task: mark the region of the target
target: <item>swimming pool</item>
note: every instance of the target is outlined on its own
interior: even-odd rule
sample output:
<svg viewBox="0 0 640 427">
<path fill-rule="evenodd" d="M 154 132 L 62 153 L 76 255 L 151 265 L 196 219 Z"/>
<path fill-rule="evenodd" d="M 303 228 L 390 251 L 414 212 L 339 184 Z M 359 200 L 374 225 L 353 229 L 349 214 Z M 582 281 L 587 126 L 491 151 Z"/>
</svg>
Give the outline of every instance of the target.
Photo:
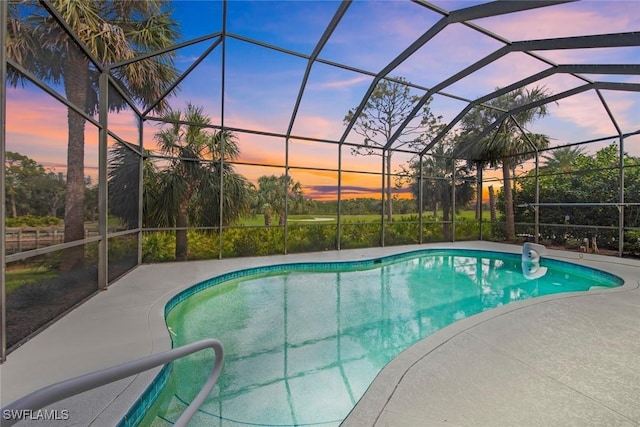
<svg viewBox="0 0 640 427">
<path fill-rule="evenodd" d="M 342 263 L 305 263 L 256 268 L 223 275 L 201 283 L 179 294 L 168 303 L 165 312 L 175 347 L 210 336 L 220 339 L 225 346 L 226 358 L 223 373 L 212 395 L 194 419 L 193 425 L 337 425 L 343 420 L 384 365 L 407 347 L 455 321 L 503 304 L 553 293 L 587 290 L 592 287 L 613 287 L 623 283 L 617 276 L 580 266 L 544 259 L 540 265 L 548 270 L 543 277 L 531 280 L 523 274 L 520 255 L 468 250 L 425 250 L 379 259 Z M 201 353 L 174 363 L 171 374 L 159 376 L 153 386 L 157 389 L 166 380 L 159 397 L 143 423 L 158 425 L 176 419 L 204 381 L 210 369 L 210 355 Z"/>
</svg>

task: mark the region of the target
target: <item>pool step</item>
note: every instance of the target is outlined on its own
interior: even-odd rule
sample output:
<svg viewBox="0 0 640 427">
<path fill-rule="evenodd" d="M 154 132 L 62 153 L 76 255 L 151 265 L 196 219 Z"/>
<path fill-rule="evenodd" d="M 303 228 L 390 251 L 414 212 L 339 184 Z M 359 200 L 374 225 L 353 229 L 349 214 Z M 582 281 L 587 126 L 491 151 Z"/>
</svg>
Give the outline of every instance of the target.
<svg viewBox="0 0 640 427">
<path fill-rule="evenodd" d="M 156 416 L 151 426 L 152 427 L 167 427 L 173 425 L 178 419 L 181 415 L 186 409 L 188 405 L 183 402 L 174 394 L 166 405 L 166 409 L 162 410 L 160 414 Z"/>
<path fill-rule="evenodd" d="M 161 418 L 157 415 L 152 422 L 150 427 L 170 427 L 174 424 L 173 423 Z"/>
<path fill-rule="evenodd" d="M 173 394 L 166 409 L 161 415 L 156 416 L 151 426 L 152 427 L 168 427 L 174 424 L 186 409 L 189 406 L 175 394 Z M 216 423 L 219 422 L 219 418 L 211 414 L 200 411 L 197 411 L 192 420 L 195 425 L 212 425 L 212 417 Z"/>
</svg>

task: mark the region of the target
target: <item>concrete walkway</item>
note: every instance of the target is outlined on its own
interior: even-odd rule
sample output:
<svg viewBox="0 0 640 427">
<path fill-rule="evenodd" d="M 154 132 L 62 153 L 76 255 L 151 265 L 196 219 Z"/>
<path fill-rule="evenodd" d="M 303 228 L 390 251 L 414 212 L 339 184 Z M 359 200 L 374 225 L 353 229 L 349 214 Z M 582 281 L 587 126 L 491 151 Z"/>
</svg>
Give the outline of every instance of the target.
<svg viewBox="0 0 640 427">
<path fill-rule="evenodd" d="M 640 262 L 588 254 L 583 257 L 576 253 L 551 251 L 549 256 L 611 271 L 627 280 L 622 288 L 540 298 L 504 306 L 461 321 L 441 330 L 402 353 L 383 370 L 343 424 L 347 426 L 446 426 L 640 425 Z M 289 262 L 351 260 L 372 258 L 389 254 L 436 247 L 477 249 L 519 252 L 521 247 L 485 242 L 452 243 L 265 257 L 140 266 L 10 354 L 0 369 L 0 401 L 3 406 L 23 395 L 49 384 L 170 348 L 170 340 L 164 324 L 163 309 L 167 301 L 180 290 L 213 276 L 243 268 Z M 58 403 L 51 408 L 69 410 L 69 419 L 46 425 L 113 426 L 120 419 L 154 377 L 156 371 L 150 371 Z M 19 425 L 45 425 L 36 421 Z"/>
</svg>

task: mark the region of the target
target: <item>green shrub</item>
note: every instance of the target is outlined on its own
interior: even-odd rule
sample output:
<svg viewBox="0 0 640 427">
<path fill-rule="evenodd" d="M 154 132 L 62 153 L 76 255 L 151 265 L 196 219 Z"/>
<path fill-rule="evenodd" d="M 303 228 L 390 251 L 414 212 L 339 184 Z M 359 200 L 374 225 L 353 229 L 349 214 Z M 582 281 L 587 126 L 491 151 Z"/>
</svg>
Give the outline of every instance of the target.
<svg viewBox="0 0 640 427">
<path fill-rule="evenodd" d="M 625 254 L 635 258 L 640 257 L 640 231 L 625 231 L 624 252 Z"/>
<path fill-rule="evenodd" d="M 204 231 L 198 230 L 188 230 L 187 235 L 188 248 L 187 257 L 190 260 L 195 260 L 214 259 L 218 257 L 219 249 L 219 235 L 217 230 L 208 230 Z"/>
<path fill-rule="evenodd" d="M 337 225 L 319 224 L 321 225 L 294 225 L 289 227 L 288 232 L 288 252 L 294 253 L 305 252 L 331 250 L 336 249 L 336 245 Z"/>
<path fill-rule="evenodd" d="M 399 221 L 397 220 L 391 223 L 387 223 L 385 226 L 385 245 L 419 244 L 419 220 L 418 216 L 410 216 L 408 217 L 401 217 Z"/>
<path fill-rule="evenodd" d="M 237 228 L 230 228 L 223 231 L 223 257 L 254 256 L 260 256 L 284 253 L 284 231 L 283 227 L 239 227 Z"/>
<path fill-rule="evenodd" d="M 376 247 L 380 246 L 381 238 L 381 225 L 374 223 L 346 223 L 342 225 L 341 232 L 341 248 L 348 249 L 372 247 Z"/>
<path fill-rule="evenodd" d="M 440 242 L 444 240 L 443 232 L 442 227 L 442 223 L 432 222 L 424 222 L 423 218 L 423 242 L 427 243 L 428 242 Z"/>
<path fill-rule="evenodd" d="M 175 233 L 171 232 L 154 232 L 147 234 L 143 234 L 142 251 L 142 260 L 146 263 L 158 262 L 175 261 L 175 247 L 176 243 L 175 238 Z"/>
<path fill-rule="evenodd" d="M 24 216 L 20 216 L 15 218 L 5 218 L 5 227 L 43 227 L 60 226 L 64 223 L 60 218 L 49 216 L 37 216 L 28 215 Z"/>
<path fill-rule="evenodd" d="M 460 218 L 456 218 L 456 225 L 455 230 L 456 240 L 464 240 L 477 239 L 479 235 L 479 224 L 477 220 L 464 218 L 458 217 Z"/>
</svg>

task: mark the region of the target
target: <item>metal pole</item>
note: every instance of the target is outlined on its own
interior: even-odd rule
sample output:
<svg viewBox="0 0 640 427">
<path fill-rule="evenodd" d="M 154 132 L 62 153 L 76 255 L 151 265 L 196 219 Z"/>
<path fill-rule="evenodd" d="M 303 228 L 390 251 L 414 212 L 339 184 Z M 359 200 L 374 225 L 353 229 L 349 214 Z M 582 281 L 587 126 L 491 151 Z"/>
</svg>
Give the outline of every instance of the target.
<svg viewBox="0 0 640 427">
<path fill-rule="evenodd" d="M 284 199 L 284 254 L 286 255 L 288 251 L 288 238 L 288 199 L 289 173 L 289 141 L 288 137 L 285 141 L 285 178 L 283 191 Z"/>
<path fill-rule="evenodd" d="M 337 211 L 337 215 L 336 246 L 337 250 L 341 250 L 341 203 L 342 202 L 341 197 L 342 171 L 342 145 L 338 145 L 338 192 Z"/>
<path fill-rule="evenodd" d="M 423 160 L 424 156 L 419 154 L 419 179 L 418 200 L 419 232 L 419 243 L 422 244 L 423 242 L 423 208 L 424 196 L 423 191 L 424 193 L 423 168 Z"/>
<path fill-rule="evenodd" d="M 5 217 L 6 213 L 5 186 L 5 170 L 4 166 L 0 170 L 0 201 L 1 205 L 0 220 L 0 232 L 3 237 L 0 241 L 0 253 L 2 268 L 0 279 L 0 362 L 4 362 L 6 358 L 6 280 L 5 276 L 6 272 L 5 245 Z M 0 0 L 0 161 L 5 165 L 6 133 L 6 83 L 7 65 L 6 58 L 7 22 L 7 2 Z"/>
<path fill-rule="evenodd" d="M 618 256 L 621 257 L 623 256 L 624 244 L 624 229 L 625 197 L 624 193 L 625 187 L 624 164 L 624 137 L 620 133 L 619 162 L 619 200 L 620 204 L 619 208 L 619 241 Z"/>
<path fill-rule="evenodd" d="M 143 226 L 144 204 L 144 160 L 145 162 L 144 153 L 144 124 L 145 120 L 140 116 L 138 116 L 139 145 L 141 155 L 139 161 L 139 173 L 138 192 L 139 196 L 138 203 L 138 253 L 137 261 L 138 265 L 142 264 L 142 251 L 143 235 L 142 230 Z"/>
<path fill-rule="evenodd" d="M 223 0 L 222 21 L 222 30 L 221 39 L 222 49 L 221 72 L 221 127 L 220 131 L 224 131 L 225 103 L 226 55 L 226 33 L 227 11 L 227 1 Z M 221 155 L 220 164 L 221 165 L 220 172 L 220 194 L 219 217 L 219 229 L 218 227 L 219 236 L 218 259 L 222 259 L 223 245 L 223 223 L 222 219 L 223 199 L 223 174 L 222 170 L 223 166 L 223 160 Z"/>
<path fill-rule="evenodd" d="M 386 150 L 383 149 L 381 157 L 382 161 L 382 172 L 381 201 L 382 201 L 381 206 L 381 229 L 380 242 L 382 247 L 386 246 L 385 245 L 385 210 L 386 212 L 385 205 L 385 176 L 386 178 L 385 171 L 386 167 L 385 166 L 385 154 Z"/>
<path fill-rule="evenodd" d="M 536 148 L 535 157 L 535 202 L 537 205 L 540 201 L 539 172 L 539 153 Z M 539 243 L 539 206 L 534 209 L 535 220 L 534 231 L 534 241 L 536 244 Z"/>
<path fill-rule="evenodd" d="M 454 158 L 452 164 L 451 195 L 450 193 L 451 201 L 451 241 L 455 243 L 456 222 L 455 218 L 456 208 L 456 163 Z"/>
<path fill-rule="evenodd" d="M 224 127 L 219 131 L 221 137 L 219 142 L 221 143 L 220 158 L 219 162 L 220 164 L 220 185 L 219 192 L 220 190 L 219 199 L 219 252 L 218 256 L 220 260 L 222 257 L 222 238 L 223 226 L 224 204 L 224 161 L 226 140 Z"/>
<path fill-rule="evenodd" d="M 108 206 L 107 173 L 108 137 L 108 110 L 109 72 L 108 68 L 101 72 L 99 80 L 99 120 L 100 124 L 99 137 L 99 160 L 98 183 L 98 219 L 99 235 L 102 237 L 99 243 L 98 262 L 98 288 L 103 290 L 107 288 L 108 284 Z"/>
<path fill-rule="evenodd" d="M 483 164 L 478 162 L 478 172 L 477 176 L 478 184 L 478 191 L 477 195 L 479 206 L 479 240 L 482 241 L 483 239 Z"/>
</svg>

